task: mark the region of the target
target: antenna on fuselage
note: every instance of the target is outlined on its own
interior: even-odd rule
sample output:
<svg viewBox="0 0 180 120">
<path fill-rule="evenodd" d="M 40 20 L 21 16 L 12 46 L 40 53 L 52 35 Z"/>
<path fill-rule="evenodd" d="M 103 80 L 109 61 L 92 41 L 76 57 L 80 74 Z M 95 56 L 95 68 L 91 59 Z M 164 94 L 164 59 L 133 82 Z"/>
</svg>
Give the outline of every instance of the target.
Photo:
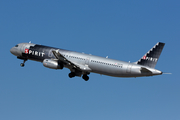
<svg viewBox="0 0 180 120">
<path fill-rule="evenodd" d="M 28 42 L 31 43 L 31 41 Z"/>
<path fill-rule="evenodd" d="M 108 58 L 108 56 L 105 57 Z"/>
</svg>

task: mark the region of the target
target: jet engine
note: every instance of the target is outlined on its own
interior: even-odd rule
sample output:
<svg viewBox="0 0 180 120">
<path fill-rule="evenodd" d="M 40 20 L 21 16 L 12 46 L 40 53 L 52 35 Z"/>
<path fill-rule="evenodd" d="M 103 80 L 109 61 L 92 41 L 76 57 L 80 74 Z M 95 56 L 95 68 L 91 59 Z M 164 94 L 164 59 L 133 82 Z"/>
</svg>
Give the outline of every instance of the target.
<svg viewBox="0 0 180 120">
<path fill-rule="evenodd" d="M 43 61 L 43 65 L 48 68 L 55 69 L 63 69 L 63 67 L 64 67 L 62 63 L 60 63 L 57 61 L 49 59 L 44 59 Z"/>
</svg>

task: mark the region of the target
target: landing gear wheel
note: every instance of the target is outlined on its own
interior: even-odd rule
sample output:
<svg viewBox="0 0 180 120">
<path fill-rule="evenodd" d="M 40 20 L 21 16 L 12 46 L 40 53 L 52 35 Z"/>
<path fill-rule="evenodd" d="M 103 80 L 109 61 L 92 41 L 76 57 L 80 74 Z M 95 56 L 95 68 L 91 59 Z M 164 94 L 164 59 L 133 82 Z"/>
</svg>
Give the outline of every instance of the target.
<svg viewBox="0 0 180 120">
<path fill-rule="evenodd" d="M 88 79 L 90 78 L 86 75 L 83 75 L 82 78 L 86 81 L 90 80 Z"/>
<path fill-rule="evenodd" d="M 20 66 L 23 67 L 26 65 L 23 63 L 21 63 Z"/>
<path fill-rule="evenodd" d="M 26 63 L 27 59 L 24 59 L 23 63 L 20 64 L 21 67 L 24 67 L 25 65 L 25 61 Z"/>
<path fill-rule="evenodd" d="M 70 74 L 69 72 L 69 78 L 75 77 L 75 73 L 71 72 Z"/>
</svg>

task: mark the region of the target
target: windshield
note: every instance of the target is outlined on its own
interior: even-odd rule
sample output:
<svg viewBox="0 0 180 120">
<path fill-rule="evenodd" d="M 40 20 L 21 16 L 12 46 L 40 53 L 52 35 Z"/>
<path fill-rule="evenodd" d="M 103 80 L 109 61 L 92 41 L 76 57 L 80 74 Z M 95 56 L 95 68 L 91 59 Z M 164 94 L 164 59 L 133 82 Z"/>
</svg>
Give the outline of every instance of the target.
<svg viewBox="0 0 180 120">
<path fill-rule="evenodd" d="M 15 45 L 15 47 L 18 47 L 18 45 Z"/>
</svg>

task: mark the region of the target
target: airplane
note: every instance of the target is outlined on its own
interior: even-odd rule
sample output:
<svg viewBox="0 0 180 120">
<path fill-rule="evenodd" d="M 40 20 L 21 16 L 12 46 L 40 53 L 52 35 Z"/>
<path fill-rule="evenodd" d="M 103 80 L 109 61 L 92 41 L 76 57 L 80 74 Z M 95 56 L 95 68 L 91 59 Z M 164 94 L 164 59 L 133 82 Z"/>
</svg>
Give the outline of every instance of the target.
<svg viewBox="0 0 180 120">
<path fill-rule="evenodd" d="M 42 62 L 45 67 L 53 69 L 59 69 L 68 68 L 71 72 L 67 75 L 71 78 L 75 77 L 76 76 L 82 77 L 85 81 L 89 81 L 89 76 L 88 76 L 91 72 L 114 77 L 141 77 L 148 76 L 161 75 L 163 72 L 154 68 L 157 62 L 165 44 L 166 43 L 158 42 L 155 46 L 148 51 L 144 56 L 136 62 L 132 63 L 118 60 L 111 59 L 107 57 L 102 57 L 81 53 L 67 50 L 58 48 L 41 45 L 30 43 L 20 43 L 11 48 L 10 51 L 13 55 L 17 56 L 18 59 L 22 59 L 24 63 L 20 63 L 21 67 L 24 67 L 26 61 L 28 60 L 32 60 L 40 62 Z"/>
</svg>

